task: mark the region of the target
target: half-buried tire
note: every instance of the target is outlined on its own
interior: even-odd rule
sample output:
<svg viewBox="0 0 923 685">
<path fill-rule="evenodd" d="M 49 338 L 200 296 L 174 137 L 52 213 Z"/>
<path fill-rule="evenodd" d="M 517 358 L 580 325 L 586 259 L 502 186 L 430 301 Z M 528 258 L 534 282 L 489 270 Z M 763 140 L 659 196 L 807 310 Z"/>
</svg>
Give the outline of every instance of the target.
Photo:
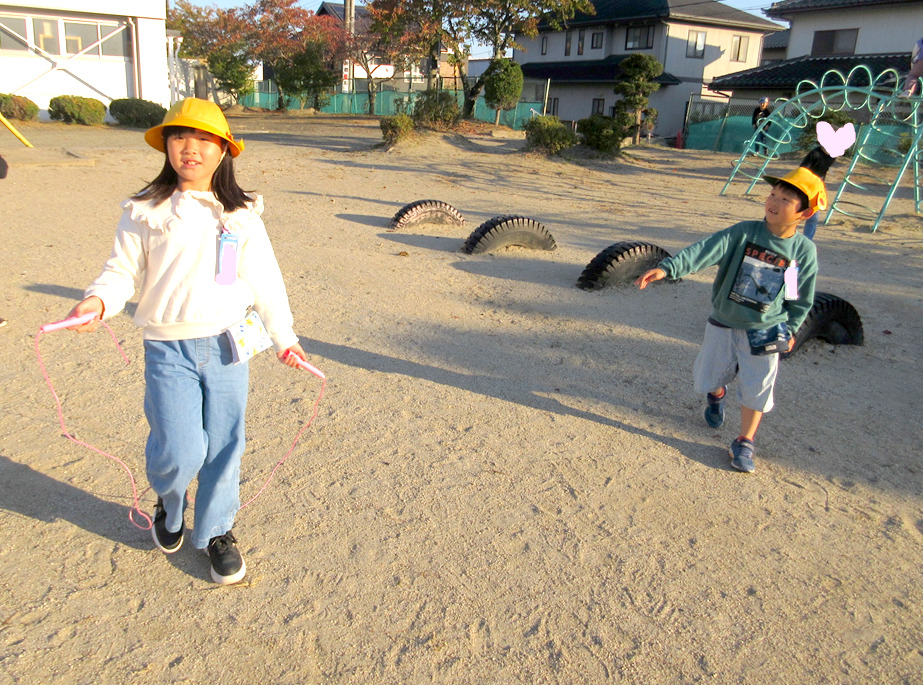
<svg viewBox="0 0 923 685">
<path fill-rule="evenodd" d="M 519 216 L 509 215 L 505 215 L 492 218 L 482 224 L 470 235 L 462 247 L 462 251 L 469 254 L 490 253 L 509 246 L 515 246 L 537 250 L 552 251 L 556 249 L 556 244 L 552 236 L 543 225 L 531 219 Z"/>
<path fill-rule="evenodd" d="M 656 245 L 638 241 L 622 241 L 609 246 L 596 255 L 585 268 L 575 285 L 586 290 L 599 290 L 608 286 L 629 284 L 645 272 L 656 267 L 660 261 L 672 255 Z"/>
<path fill-rule="evenodd" d="M 436 200 L 419 200 L 403 206 L 394 216 L 389 224 L 388 231 L 394 231 L 418 224 L 428 223 L 462 225 L 466 223 L 461 214 L 452 206 L 447 203 Z"/>
<path fill-rule="evenodd" d="M 864 345 L 864 332 L 860 316 L 855 308 L 845 300 L 831 293 L 816 292 L 813 305 L 804 322 L 795 335 L 795 345 L 791 353 L 783 355 L 783 357 L 791 356 L 807 341 L 816 338 L 835 345 Z"/>
</svg>

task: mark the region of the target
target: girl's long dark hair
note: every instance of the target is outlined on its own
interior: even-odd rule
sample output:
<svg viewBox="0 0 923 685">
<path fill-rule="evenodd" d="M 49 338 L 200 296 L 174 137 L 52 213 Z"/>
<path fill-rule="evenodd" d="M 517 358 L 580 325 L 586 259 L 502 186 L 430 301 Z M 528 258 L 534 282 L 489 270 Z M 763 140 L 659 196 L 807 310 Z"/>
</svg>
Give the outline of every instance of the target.
<svg viewBox="0 0 923 685">
<path fill-rule="evenodd" d="M 228 153 L 223 158 L 214 172 L 211 182 L 211 190 L 223 206 L 226 212 L 231 212 L 237 209 L 243 208 L 250 199 L 238 184 L 234 173 L 232 156 Z M 163 168 L 156 178 L 131 197 L 135 200 L 145 200 L 150 201 L 157 205 L 167 199 L 176 191 L 178 182 L 178 175 L 170 163 L 168 153 L 165 153 L 165 160 Z M 196 130 L 196 128 L 168 126 L 162 130 L 164 142 L 172 135 L 180 134 Z"/>
</svg>

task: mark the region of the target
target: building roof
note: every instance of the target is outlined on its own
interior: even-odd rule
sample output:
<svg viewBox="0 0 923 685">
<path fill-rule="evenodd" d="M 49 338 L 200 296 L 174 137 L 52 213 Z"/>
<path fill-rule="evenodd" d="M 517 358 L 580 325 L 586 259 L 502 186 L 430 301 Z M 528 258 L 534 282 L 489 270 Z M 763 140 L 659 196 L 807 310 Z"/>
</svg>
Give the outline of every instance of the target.
<svg viewBox="0 0 923 685">
<path fill-rule="evenodd" d="M 798 83 L 804 80 L 818 82 L 825 72 L 835 69 L 846 75 L 856 66 L 865 64 L 873 74 L 878 74 L 891 67 L 899 72 L 906 71 L 910 56 L 909 52 L 853 55 L 805 56 L 770 64 L 714 78 L 708 87 L 712 90 L 721 91 L 744 89 L 794 90 Z M 867 85 L 859 82 L 855 85 Z"/>
<path fill-rule="evenodd" d="M 328 15 L 334 17 L 340 24 L 345 23 L 345 3 L 340 3 L 322 2 L 315 13 L 318 17 Z M 367 8 L 363 5 L 356 4 L 354 8 L 356 20 L 368 20 L 369 16 Z"/>
<path fill-rule="evenodd" d="M 522 73 L 525 78 L 538 79 L 550 79 L 555 82 L 580 83 L 616 83 L 620 77 L 619 63 L 631 55 L 623 54 L 621 55 L 611 55 L 601 60 L 546 62 L 532 62 L 521 64 Z M 653 80 L 662 85 L 679 85 L 682 81 L 671 74 L 665 72 Z"/>
<path fill-rule="evenodd" d="M 763 42 L 763 50 L 775 50 L 787 48 L 791 32 L 790 28 L 785 30 L 770 34 L 764 37 Z"/>
<path fill-rule="evenodd" d="M 764 11 L 767 16 L 778 19 L 785 19 L 791 14 L 837 9 L 847 9 L 868 6 L 918 3 L 922 0 L 781 0 L 774 3 Z"/>
<path fill-rule="evenodd" d="M 591 15 L 580 13 L 566 23 L 570 26 L 593 25 L 659 20 L 684 21 L 752 29 L 764 32 L 782 30 L 784 27 L 762 18 L 723 4 L 715 0 L 594 0 L 596 13 Z M 542 28 L 549 29 L 548 24 L 543 24 Z"/>
</svg>

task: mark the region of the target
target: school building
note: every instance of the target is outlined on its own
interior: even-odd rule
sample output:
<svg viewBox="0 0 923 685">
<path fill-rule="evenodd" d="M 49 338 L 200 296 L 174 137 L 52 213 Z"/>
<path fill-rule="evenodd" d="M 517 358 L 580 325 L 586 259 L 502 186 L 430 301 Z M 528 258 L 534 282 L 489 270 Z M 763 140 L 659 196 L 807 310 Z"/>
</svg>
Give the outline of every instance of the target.
<svg viewBox="0 0 923 685">
<path fill-rule="evenodd" d="M 29 98 L 42 110 L 40 117 L 47 118 L 47 107 L 52 97 L 63 95 L 74 95 L 98 99 L 107 106 L 115 99 L 135 97 L 169 106 L 171 98 L 168 59 L 168 41 L 165 23 L 166 3 L 162 0 L 25 0 L 21 5 L 0 1 L 0 93 L 20 95 Z"/>
</svg>

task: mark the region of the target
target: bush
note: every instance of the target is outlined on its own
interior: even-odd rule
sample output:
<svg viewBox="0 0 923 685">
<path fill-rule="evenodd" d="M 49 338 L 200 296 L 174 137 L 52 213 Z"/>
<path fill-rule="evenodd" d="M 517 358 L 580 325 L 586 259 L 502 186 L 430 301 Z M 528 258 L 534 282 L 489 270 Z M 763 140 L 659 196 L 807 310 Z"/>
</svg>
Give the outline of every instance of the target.
<svg viewBox="0 0 923 685">
<path fill-rule="evenodd" d="M 591 117 L 577 121 L 577 133 L 582 144 L 607 154 L 616 154 L 620 149 L 622 140 L 626 137 L 624 128 L 615 117 L 610 117 L 594 113 Z"/>
<path fill-rule="evenodd" d="M 535 116 L 525 126 L 527 147 L 550 154 L 556 154 L 566 148 L 573 146 L 576 142 L 576 137 L 572 131 L 559 120 L 558 116 Z"/>
<path fill-rule="evenodd" d="M 415 125 L 425 127 L 445 130 L 450 128 L 459 120 L 461 113 L 456 96 L 450 92 L 429 90 L 422 93 L 417 99 L 414 105 L 413 120 Z"/>
<path fill-rule="evenodd" d="M 98 100 L 77 96 L 57 96 L 50 100 L 48 111 L 52 120 L 62 120 L 66 123 L 76 123 L 84 125 L 97 125 L 103 123 L 106 112 L 106 106 Z"/>
<path fill-rule="evenodd" d="M 414 126 L 413 121 L 407 114 L 402 113 L 394 115 L 382 117 L 380 124 L 384 140 L 389 145 L 393 145 L 401 141 L 406 139 L 412 135 Z"/>
<path fill-rule="evenodd" d="M 149 128 L 161 124 L 167 110 L 159 104 L 136 98 L 115 99 L 110 103 L 109 110 L 110 114 L 120 125 L 137 128 Z"/>
<path fill-rule="evenodd" d="M 27 121 L 36 119 L 38 115 L 39 109 L 37 105 L 26 97 L 16 95 L 0 94 L 0 114 L 9 119 L 17 119 Z"/>
</svg>

